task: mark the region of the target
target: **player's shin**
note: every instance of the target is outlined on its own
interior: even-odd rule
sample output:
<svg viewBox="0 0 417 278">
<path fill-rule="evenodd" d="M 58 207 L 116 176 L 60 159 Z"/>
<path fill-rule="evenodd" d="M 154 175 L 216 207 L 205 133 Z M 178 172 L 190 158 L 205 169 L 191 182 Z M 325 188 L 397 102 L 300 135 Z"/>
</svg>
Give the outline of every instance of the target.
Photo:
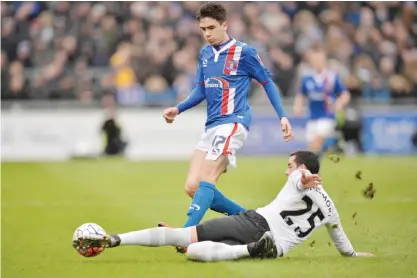
<svg viewBox="0 0 417 278">
<path fill-rule="evenodd" d="M 213 184 L 208 182 L 202 181 L 199 185 L 198 189 L 194 195 L 191 205 L 187 213 L 188 219 L 184 226 L 185 227 L 189 227 L 194 226 L 200 223 L 206 212 L 210 207 L 213 201 L 215 188 Z"/>
<path fill-rule="evenodd" d="M 187 254 L 187 258 L 197 261 L 211 262 L 220 261 L 233 260 L 250 256 L 246 245 L 237 245 L 233 246 L 226 244 L 217 242 L 207 241 L 192 244 L 188 247 Z"/>
<path fill-rule="evenodd" d="M 224 196 L 219 190 L 215 189 L 214 194 L 214 196 L 210 209 L 217 212 L 228 215 L 235 215 L 240 213 L 246 211 L 246 209 Z"/>
<path fill-rule="evenodd" d="M 191 234 L 191 228 L 181 228 L 175 229 L 171 228 L 159 227 L 155 228 L 137 231 L 121 234 L 117 235 L 120 239 L 120 245 L 131 245 L 150 246 L 157 247 L 155 246 L 173 245 L 177 246 L 186 247 L 190 244 L 192 239 Z"/>
</svg>

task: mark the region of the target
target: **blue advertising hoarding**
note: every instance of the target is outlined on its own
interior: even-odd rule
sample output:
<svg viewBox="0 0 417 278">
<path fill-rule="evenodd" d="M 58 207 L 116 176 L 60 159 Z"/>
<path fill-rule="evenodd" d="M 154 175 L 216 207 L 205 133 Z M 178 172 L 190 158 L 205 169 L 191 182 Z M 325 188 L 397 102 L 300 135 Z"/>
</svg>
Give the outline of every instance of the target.
<svg viewBox="0 0 417 278">
<path fill-rule="evenodd" d="M 417 154 L 417 149 L 413 146 L 411 138 L 417 130 L 417 108 L 415 112 L 403 113 L 373 114 L 363 114 L 363 123 L 362 140 L 365 153 L 372 154 Z M 305 136 L 305 126 L 308 119 L 289 117 L 294 133 L 294 139 L 287 143 L 282 140 L 281 127 L 278 118 L 274 115 L 272 116 L 254 116 L 249 136 L 245 145 L 238 153 L 246 155 L 286 155 L 294 151 L 307 148 L 307 144 Z"/>
</svg>

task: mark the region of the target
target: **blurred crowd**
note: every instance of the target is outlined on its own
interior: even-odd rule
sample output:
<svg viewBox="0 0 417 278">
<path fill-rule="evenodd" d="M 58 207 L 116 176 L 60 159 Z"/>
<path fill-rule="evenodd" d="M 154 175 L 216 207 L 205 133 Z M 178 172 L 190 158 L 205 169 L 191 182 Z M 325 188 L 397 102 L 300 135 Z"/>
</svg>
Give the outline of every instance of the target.
<svg viewBox="0 0 417 278">
<path fill-rule="evenodd" d="M 114 99 L 121 105 L 166 105 L 181 100 L 190 93 L 194 84 L 198 53 L 205 43 L 193 15 L 203 2 L 56 2 L 1 2 L 1 99 L 43 99 L 78 100 L 85 104 L 98 100 L 105 102 Z M 415 2 L 224 2 L 229 12 L 228 21 L 230 35 L 255 47 L 266 65 L 270 69 L 274 79 L 285 97 L 291 97 L 296 93 L 300 74 L 308 67 L 305 62 L 305 55 L 314 45 L 321 44 L 327 49 L 330 67 L 338 72 L 355 98 L 370 102 L 390 103 L 417 98 L 417 10 Z M 251 92 L 252 97 L 262 96 L 259 85 L 254 83 Z"/>
</svg>

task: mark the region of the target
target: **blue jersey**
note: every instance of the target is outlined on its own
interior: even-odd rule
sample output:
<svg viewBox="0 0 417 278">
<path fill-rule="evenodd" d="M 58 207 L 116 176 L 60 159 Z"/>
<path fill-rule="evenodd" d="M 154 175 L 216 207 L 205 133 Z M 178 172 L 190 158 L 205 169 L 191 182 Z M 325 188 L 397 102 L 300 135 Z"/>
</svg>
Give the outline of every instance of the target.
<svg viewBox="0 0 417 278">
<path fill-rule="evenodd" d="M 331 118 L 335 119 L 335 115 L 332 107 L 335 101 L 345 89 L 343 85 L 340 80 L 339 76 L 333 72 L 327 70 L 319 74 L 314 72 L 310 72 L 302 76 L 301 81 L 301 86 L 300 93 L 308 99 L 310 115 L 310 119 Z"/>
<path fill-rule="evenodd" d="M 248 103 L 248 92 L 251 84 L 251 80 L 255 79 L 262 84 L 273 107 L 280 119 L 285 116 L 285 114 L 278 89 L 270 78 L 271 74 L 264 66 L 255 49 L 245 44 L 234 39 L 230 39 L 225 43 L 216 47 L 209 45 L 203 47 L 200 53 L 197 74 L 196 86 L 189 96 L 183 101 L 177 105 L 179 114 L 197 105 L 206 99 L 207 103 L 207 111 L 206 130 L 218 125 L 230 123 L 241 123 L 249 130 L 252 117 L 252 110 Z"/>
<path fill-rule="evenodd" d="M 205 98 L 207 102 L 207 115 L 206 128 L 210 128 L 221 124 L 234 123 L 240 123 L 249 129 L 252 117 L 252 110 L 248 102 L 248 93 L 251 83 L 252 78 L 255 78 L 258 82 L 262 83 L 267 81 L 270 75 L 269 71 L 264 67 L 255 49 L 242 42 L 231 39 L 222 46 L 216 48 L 210 45 L 203 46 L 199 56 L 199 64 L 197 72 L 197 81 L 204 85 Z"/>
</svg>

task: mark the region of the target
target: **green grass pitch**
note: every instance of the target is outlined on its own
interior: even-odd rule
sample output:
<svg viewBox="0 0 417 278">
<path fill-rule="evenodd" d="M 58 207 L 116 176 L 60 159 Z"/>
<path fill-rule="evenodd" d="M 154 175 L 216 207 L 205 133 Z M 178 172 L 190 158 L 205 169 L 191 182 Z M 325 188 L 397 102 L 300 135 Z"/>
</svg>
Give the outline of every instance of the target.
<svg viewBox="0 0 417 278">
<path fill-rule="evenodd" d="M 96 258 L 85 258 L 76 253 L 71 244 L 72 234 L 79 225 L 86 222 L 97 222 L 109 233 L 117 233 L 153 227 L 161 220 L 179 226 L 185 221 L 190 199 L 184 194 L 183 185 L 188 166 L 188 162 L 131 162 L 117 159 L 99 160 L 81 160 L 62 163 L 2 163 L 2 192 L 1 278 L 76 277 L 193 277 L 236 277 L 247 278 L 270 277 L 306 277 L 310 278 L 341 277 L 417 277 L 417 157 L 360 157 L 355 158 L 342 158 L 338 164 L 326 159 L 323 164 L 321 173 L 324 180 L 324 185 L 338 208 L 344 228 L 357 251 L 374 252 L 378 257 L 349 259 L 342 257 L 331 244 L 325 228 L 320 229 L 303 245 L 290 252 L 287 257 L 275 260 L 243 260 L 232 262 L 210 263 L 198 263 L 187 261 L 183 255 L 175 253 L 173 247 L 149 248 L 132 246 L 106 250 Z M 274 198 L 286 180 L 284 174 L 287 158 L 239 158 L 238 167 L 222 177 L 218 186 L 227 195 L 248 208 L 255 208 L 266 204 Z M 372 200 L 364 198 L 361 192 L 370 182 L 375 183 L 376 195 Z M 356 180 L 355 172 L 362 170 L 362 181 Z M 219 216 L 211 211 L 205 219 Z"/>
</svg>

